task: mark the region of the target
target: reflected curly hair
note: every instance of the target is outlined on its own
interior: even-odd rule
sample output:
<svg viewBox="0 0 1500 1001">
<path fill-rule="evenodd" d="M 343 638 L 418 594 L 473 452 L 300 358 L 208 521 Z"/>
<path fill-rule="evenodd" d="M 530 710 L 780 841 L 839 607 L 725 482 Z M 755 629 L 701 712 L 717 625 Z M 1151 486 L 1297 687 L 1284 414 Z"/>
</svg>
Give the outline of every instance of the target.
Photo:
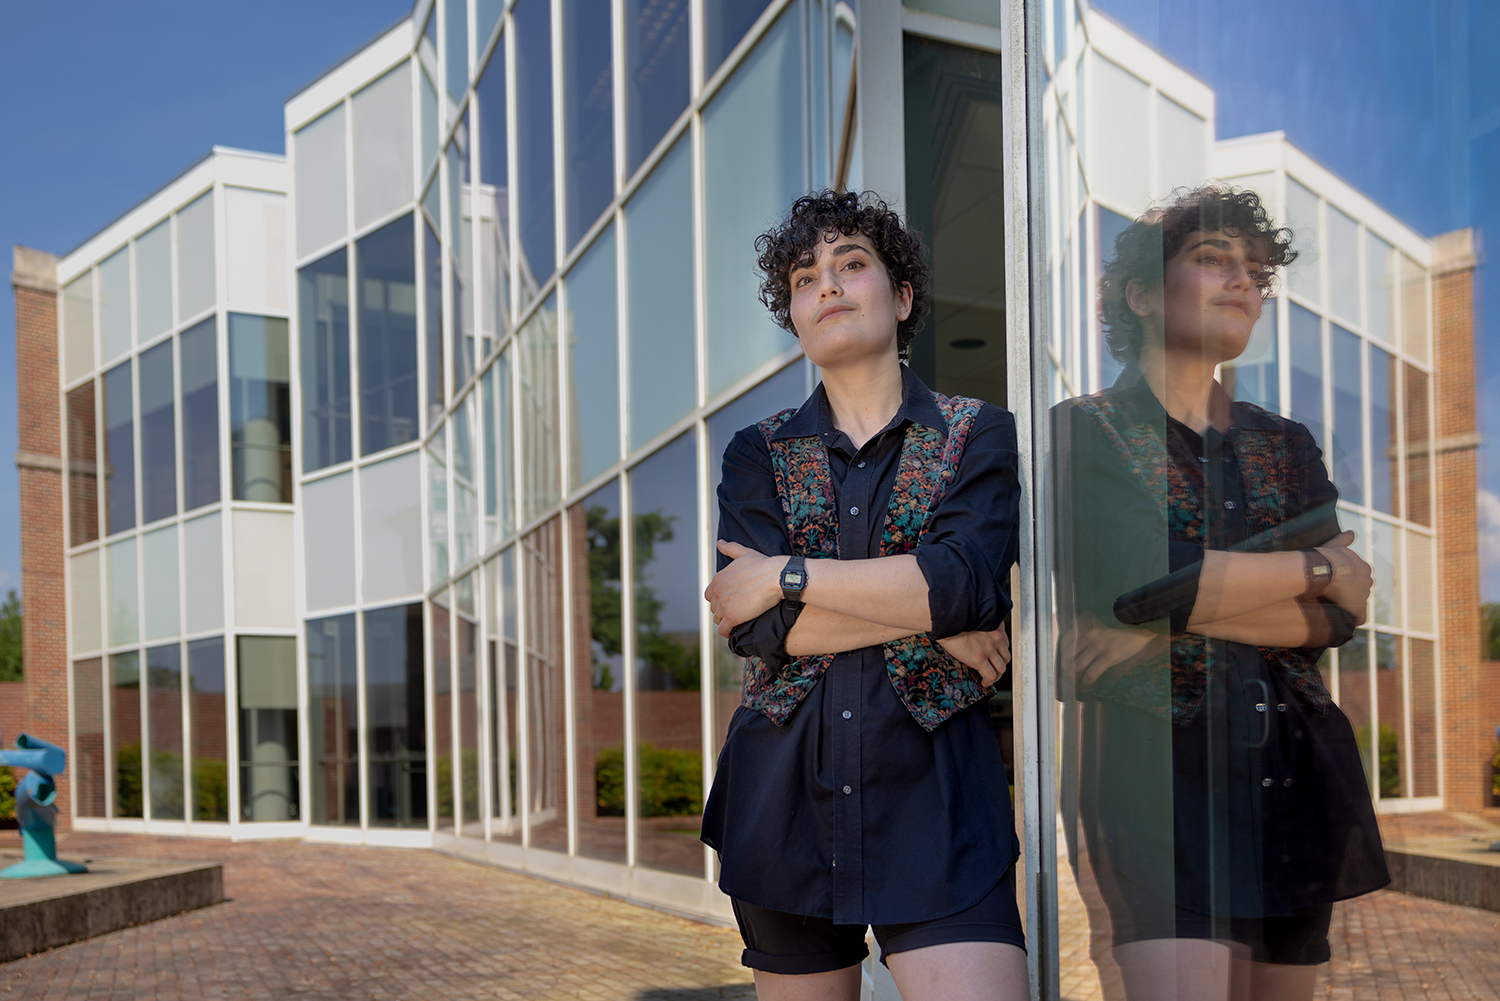
<svg viewBox="0 0 1500 1001">
<path fill-rule="evenodd" d="M 1153 208 L 1115 237 L 1112 259 L 1106 262 L 1098 283 L 1098 315 L 1111 356 L 1125 364 L 1139 359 L 1144 332 L 1139 318 L 1130 308 L 1125 291 L 1133 280 L 1152 287 L 1162 284 L 1166 262 L 1172 260 L 1192 233 L 1222 231 L 1232 236 L 1264 241 L 1267 254 L 1254 278 L 1264 299 L 1275 293 L 1277 268 L 1290 264 L 1299 255 L 1291 246 L 1293 231 L 1288 228 L 1275 226 L 1257 192 L 1228 186 L 1208 185 L 1194 189 L 1179 188 L 1173 192 L 1173 200 L 1164 206 Z"/>
<path fill-rule="evenodd" d="M 813 264 L 818 239 L 832 244 L 838 236 L 861 234 L 869 239 L 887 272 L 896 292 L 905 284 L 911 285 L 913 297 L 911 312 L 907 319 L 898 323 L 897 343 L 901 358 L 907 359 L 909 346 L 932 307 L 931 276 L 925 248 L 919 234 L 904 223 L 898 214 L 873 192 L 853 193 L 829 189 L 797 198 L 784 220 L 756 238 L 757 264 L 761 272 L 760 299 L 780 326 L 796 335 L 790 314 L 791 297 L 790 271 Z"/>
</svg>

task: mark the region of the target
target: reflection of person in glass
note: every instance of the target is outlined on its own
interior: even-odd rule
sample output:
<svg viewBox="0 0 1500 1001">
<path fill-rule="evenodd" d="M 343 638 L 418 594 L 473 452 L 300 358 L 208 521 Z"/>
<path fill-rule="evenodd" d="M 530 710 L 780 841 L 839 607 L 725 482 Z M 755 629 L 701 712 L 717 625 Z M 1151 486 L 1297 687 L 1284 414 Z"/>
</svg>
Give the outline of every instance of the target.
<svg viewBox="0 0 1500 1001">
<path fill-rule="evenodd" d="M 1076 804 L 1082 843 L 1070 835 L 1074 866 L 1090 875 L 1108 912 L 1094 911 L 1096 940 L 1108 939 L 1128 999 L 1311 999 L 1317 965 L 1328 961 L 1332 904 L 1388 883 L 1381 843 L 1354 733 L 1324 685 L 1318 661 L 1326 648 L 1343 644 L 1364 619 L 1372 572 L 1337 525 L 1336 494 L 1312 435 L 1300 424 L 1230 397 L 1215 379 L 1215 369 L 1244 352 L 1278 268 L 1294 259 L 1288 230 L 1275 228 L 1254 192 L 1208 187 L 1184 194 L 1121 232 L 1099 282 L 1099 311 L 1110 351 L 1127 369 L 1110 390 L 1062 403 L 1055 412 L 1059 521 L 1062 687 L 1077 694 L 1065 718 L 1064 808 Z"/>
<path fill-rule="evenodd" d="M 867 926 L 873 926 L 886 963 L 905 999 L 1025 998 L 1029 986 L 1012 867 L 1018 851 L 1003 765 L 986 704 L 1010 657 L 1002 621 L 1010 605 L 1005 584 L 1017 553 L 1018 459 L 1014 419 L 994 405 L 933 394 L 901 361 L 932 300 L 923 245 L 885 204 L 872 197 L 826 192 L 797 200 L 785 222 L 759 239 L 763 301 L 821 371 L 823 382 L 805 404 L 740 431 L 726 449 L 720 499 L 720 569 L 706 593 L 720 632 L 747 661 L 742 703 L 729 725 L 703 822 L 703 840 L 720 853 L 722 889 L 731 897 L 761 999 L 857 999 Z"/>
</svg>

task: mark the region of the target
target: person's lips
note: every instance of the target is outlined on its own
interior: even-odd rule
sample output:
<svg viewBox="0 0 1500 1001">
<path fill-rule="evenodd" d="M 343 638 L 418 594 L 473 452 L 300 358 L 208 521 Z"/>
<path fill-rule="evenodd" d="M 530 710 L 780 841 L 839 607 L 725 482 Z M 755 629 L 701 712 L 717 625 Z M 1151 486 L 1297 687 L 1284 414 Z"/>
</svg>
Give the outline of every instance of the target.
<svg viewBox="0 0 1500 1001">
<path fill-rule="evenodd" d="M 1225 298 L 1215 301 L 1216 305 L 1223 306 L 1236 309 L 1248 316 L 1249 310 L 1248 306 L 1243 299 L 1236 298 Z"/>
<path fill-rule="evenodd" d="M 820 323 L 834 315 L 844 312 L 852 312 L 854 307 L 848 304 L 840 303 L 833 303 L 820 310 L 815 321 Z"/>
</svg>

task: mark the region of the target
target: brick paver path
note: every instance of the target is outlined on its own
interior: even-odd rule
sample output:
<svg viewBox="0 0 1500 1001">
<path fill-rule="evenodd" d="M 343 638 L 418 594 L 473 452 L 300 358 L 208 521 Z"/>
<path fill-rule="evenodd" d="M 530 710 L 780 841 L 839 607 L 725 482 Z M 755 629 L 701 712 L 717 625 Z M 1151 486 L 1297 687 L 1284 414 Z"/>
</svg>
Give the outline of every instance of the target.
<svg viewBox="0 0 1500 1001">
<path fill-rule="evenodd" d="M 16 998 L 78 999 L 311 998 L 572 998 L 665 1001 L 754 997 L 736 933 L 434 852 L 332 847 L 283 842 L 239 843 L 75 834 L 65 842 L 64 855 L 130 855 L 223 861 L 227 903 L 0 965 L 0 1001 Z M 1500 914 L 1381 891 L 1336 907 L 1332 932 L 1333 960 L 1320 974 L 1316 997 L 1320 999 L 1486 1001 L 1500 997 Z M 1063 994 L 1074 1001 L 1105 998 L 1091 959 L 1084 902 L 1068 877 L 1060 891 Z"/>
<path fill-rule="evenodd" d="M 298 843 L 239 843 L 126 836 L 74 835 L 61 847 L 65 856 L 138 855 L 224 862 L 225 903 L 64 947 L 0 966 L 0 998 L 93 999 L 299 998 L 402 999 L 639 999 L 681 1001 L 754 997 L 748 970 L 740 966 L 738 933 L 429 851 L 316 846 Z"/>
</svg>

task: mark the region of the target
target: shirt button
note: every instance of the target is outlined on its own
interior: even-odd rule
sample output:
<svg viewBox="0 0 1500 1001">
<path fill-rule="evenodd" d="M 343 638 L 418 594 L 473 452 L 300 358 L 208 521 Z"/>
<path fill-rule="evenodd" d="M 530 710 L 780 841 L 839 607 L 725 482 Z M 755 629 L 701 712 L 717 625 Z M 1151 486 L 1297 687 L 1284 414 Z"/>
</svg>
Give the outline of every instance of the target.
<svg viewBox="0 0 1500 1001">
<path fill-rule="evenodd" d="M 866 461 L 861 461 L 856 465 L 860 468 L 865 468 L 867 464 Z"/>
<path fill-rule="evenodd" d="M 1225 508 L 1229 510 L 1233 510 L 1236 508 L 1236 504 L 1234 500 L 1230 500 L 1225 502 Z"/>
<path fill-rule="evenodd" d="M 1205 463 L 1209 460 L 1206 456 L 1199 456 L 1198 461 Z"/>
<path fill-rule="evenodd" d="M 1284 787 L 1291 787 L 1293 783 L 1293 778 L 1286 778 L 1283 783 Z"/>
<path fill-rule="evenodd" d="M 842 717 L 847 720 L 852 718 L 852 712 L 848 710 L 842 711 Z"/>
<path fill-rule="evenodd" d="M 1272 778 L 1267 777 L 1263 779 L 1262 786 L 1268 788 L 1272 786 L 1274 781 Z"/>
<path fill-rule="evenodd" d="M 849 512 L 851 516 L 856 516 L 859 514 L 859 510 L 858 506 L 851 506 Z"/>
<path fill-rule="evenodd" d="M 842 790 L 845 795 L 848 795 L 852 793 L 852 789 L 850 785 L 844 785 Z M 1268 783 L 1270 780 L 1267 780 Z"/>
</svg>

